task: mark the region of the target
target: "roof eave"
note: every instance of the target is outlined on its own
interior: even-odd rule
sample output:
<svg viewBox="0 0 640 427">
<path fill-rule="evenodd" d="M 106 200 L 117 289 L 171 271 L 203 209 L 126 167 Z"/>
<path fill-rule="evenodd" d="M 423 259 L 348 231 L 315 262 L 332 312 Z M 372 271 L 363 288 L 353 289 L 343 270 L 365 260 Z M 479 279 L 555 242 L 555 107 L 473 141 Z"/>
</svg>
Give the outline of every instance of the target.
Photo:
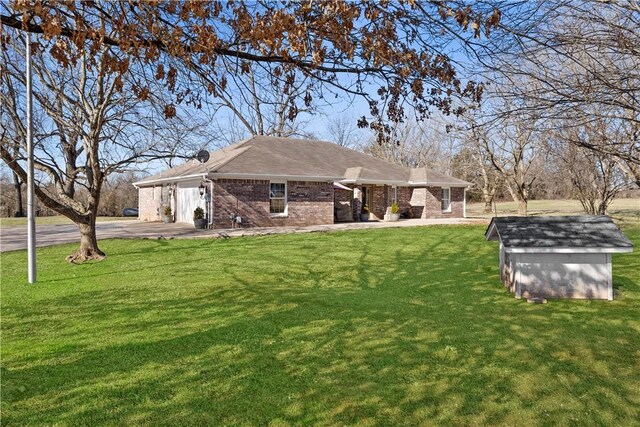
<svg viewBox="0 0 640 427">
<path fill-rule="evenodd" d="M 585 253 L 589 254 L 592 253 L 596 254 L 601 253 L 628 253 L 633 252 L 633 247 L 505 247 L 504 250 L 508 253 L 561 253 Z"/>
<path fill-rule="evenodd" d="M 199 178 L 206 178 L 207 174 L 206 171 L 202 173 L 173 177 L 162 178 L 151 180 L 134 182 L 133 185 L 137 188 L 154 185 L 154 184 L 172 182 L 179 182 L 191 180 Z"/>
<path fill-rule="evenodd" d="M 441 182 L 421 181 L 408 181 L 409 186 L 427 186 L 450 187 L 459 187 L 466 188 L 472 185 L 471 183 L 461 182 Z"/>
<path fill-rule="evenodd" d="M 389 180 L 369 179 L 365 179 L 359 178 L 356 180 L 341 180 L 340 183 L 352 183 L 362 185 L 372 184 L 377 185 L 381 184 L 386 185 L 407 186 L 407 181 L 399 180 Z"/>
<path fill-rule="evenodd" d="M 499 232 L 498 232 L 497 228 L 493 219 L 492 219 L 485 233 L 485 237 L 486 241 L 493 241 L 500 240 Z"/>
<path fill-rule="evenodd" d="M 272 180 L 276 179 L 296 181 L 340 181 L 342 177 L 330 176 L 320 176 L 290 175 L 273 173 L 275 174 L 262 174 L 240 173 L 230 173 L 226 172 L 222 173 L 216 172 L 212 172 L 207 175 L 211 179 L 240 179 L 263 180 Z"/>
</svg>

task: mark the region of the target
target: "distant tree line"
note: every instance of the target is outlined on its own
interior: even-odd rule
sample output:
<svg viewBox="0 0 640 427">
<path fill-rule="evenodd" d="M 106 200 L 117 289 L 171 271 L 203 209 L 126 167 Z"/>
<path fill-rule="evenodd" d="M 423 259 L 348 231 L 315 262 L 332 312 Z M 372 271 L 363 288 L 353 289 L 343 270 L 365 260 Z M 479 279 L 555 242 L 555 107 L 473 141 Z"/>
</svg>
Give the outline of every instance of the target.
<svg viewBox="0 0 640 427">
<path fill-rule="evenodd" d="M 131 184 L 139 179 L 139 175 L 130 172 L 127 173 L 115 175 L 106 181 L 103 187 L 101 201 L 97 212 L 97 216 L 102 216 L 115 217 L 122 216 L 123 209 L 131 207 L 138 208 L 138 190 Z M 5 217 L 17 217 L 24 216 L 26 201 L 25 193 L 26 185 L 22 182 L 18 191 L 9 174 L 0 174 L 0 216 Z M 36 199 L 36 208 L 37 216 L 49 216 L 58 215 L 57 212 L 49 208 L 40 201 Z M 81 189 L 77 196 L 80 201 L 87 198 L 86 190 Z"/>
</svg>

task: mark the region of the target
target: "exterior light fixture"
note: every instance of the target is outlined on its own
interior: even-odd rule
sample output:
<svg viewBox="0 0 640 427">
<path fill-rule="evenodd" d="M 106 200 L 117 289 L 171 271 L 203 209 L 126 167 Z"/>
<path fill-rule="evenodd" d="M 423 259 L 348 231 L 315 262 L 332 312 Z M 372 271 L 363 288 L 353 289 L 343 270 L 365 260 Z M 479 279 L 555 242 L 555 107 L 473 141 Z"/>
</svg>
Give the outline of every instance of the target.
<svg viewBox="0 0 640 427">
<path fill-rule="evenodd" d="M 205 193 L 206 188 L 205 187 L 204 183 L 200 183 L 199 188 L 198 186 L 200 196 L 203 196 Z"/>
</svg>

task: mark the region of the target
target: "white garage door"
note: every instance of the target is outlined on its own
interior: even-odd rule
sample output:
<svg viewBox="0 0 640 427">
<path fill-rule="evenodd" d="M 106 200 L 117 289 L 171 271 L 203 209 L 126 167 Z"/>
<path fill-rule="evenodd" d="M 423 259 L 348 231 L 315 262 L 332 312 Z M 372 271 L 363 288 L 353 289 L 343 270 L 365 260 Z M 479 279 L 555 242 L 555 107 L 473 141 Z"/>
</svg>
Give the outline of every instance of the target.
<svg viewBox="0 0 640 427">
<path fill-rule="evenodd" d="M 198 186 L 199 186 L 199 182 L 195 181 L 196 182 L 189 182 L 179 183 L 177 190 L 176 222 L 193 224 L 193 211 L 199 206 L 205 209 L 205 202 L 200 198 Z"/>
</svg>

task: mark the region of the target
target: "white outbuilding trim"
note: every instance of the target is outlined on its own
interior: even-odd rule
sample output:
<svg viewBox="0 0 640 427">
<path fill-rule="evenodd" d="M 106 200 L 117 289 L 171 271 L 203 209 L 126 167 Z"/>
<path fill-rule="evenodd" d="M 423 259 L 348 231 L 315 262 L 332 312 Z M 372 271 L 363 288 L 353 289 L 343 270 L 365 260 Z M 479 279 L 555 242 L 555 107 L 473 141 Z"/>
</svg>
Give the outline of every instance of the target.
<svg viewBox="0 0 640 427">
<path fill-rule="evenodd" d="M 558 248 L 556 247 L 526 247 L 522 248 L 514 247 L 505 248 L 505 252 L 510 253 L 557 253 L 559 254 L 572 253 L 628 253 L 633 252 L 633 248 L 615 247 L 608 248 L 606 247 L 593 248 L 575 247 Z"/>
<path fill-rule="evenodd" d="M 485 234 L 486 240 L 497 240 L 499 244 L 499 264 L 501 281 L 518 298 L 570 298 L 613 300 L 612 253 L 628 253 L 633 251 L 633 245 L 609 217 L 603 216 L 576 216 L 574 217 L 509 217 L 493 218 Z"/>
</svg>

